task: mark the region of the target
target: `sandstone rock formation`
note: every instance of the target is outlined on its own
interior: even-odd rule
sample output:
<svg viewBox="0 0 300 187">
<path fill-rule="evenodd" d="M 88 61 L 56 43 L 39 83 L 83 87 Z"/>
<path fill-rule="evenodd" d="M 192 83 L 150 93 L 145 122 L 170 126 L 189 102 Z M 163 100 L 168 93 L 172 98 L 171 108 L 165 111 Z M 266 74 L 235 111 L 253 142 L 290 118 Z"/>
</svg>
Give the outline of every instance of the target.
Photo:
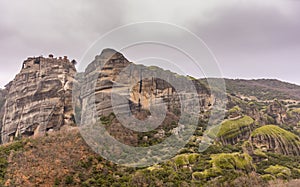
<svg viewBox="0 0 300 187">
<path fill-rule="evenodd" d="M 253 147 L 259 149 L 263 151 L 268 151 L 286 155 L 290 155 L 299 156 L 300 154 L 300 138 L 296 135 L 277 126 L 273 125 L 265 125 L 261 127 L 254 130 L 252 134 L 251 133 L 250 142 L 252 143 Z"/>
<path fill-rule="evenodd" d="M 4 114 L 4 106 L 8 90 L 7 92 L 7 89 L 0 89 L 0 131 L 1 133 L 2 125 L 2 121 Z M 1 134 L 0 136 L 0 141 L 1 139 Z"/>
<path fill-rule="evenodd" d="M 1 132 L 2 142 L 6 143 L 19 136 L 29 136 L 38 134 L 42 134 L 51 129 L 56 130 L 60 129 L 61 126 L 68 124 L 72 124 L 73 113 L 72 104 L 72 87 L 73 77 L 76 72 L 74 64 L 67 59 L 67 57 L 55 59 L 51 54 L 49 58 L 39 57 L 28 58 L 24 62 L 21 70 L 7 88 L 8 89 L 8 93 L 5 104 L 4 116 L 2 121 L 3 123 Z"/>
<path fill-rule="evenodd" d="M 275 119 L 275 123 L 277 124 L 281 124 L 285 123 L 286 117 L 287 119 L 287 115 L 286 111 L 287 111 L 286 107 L 277 100 L 275 100 L 271 103 L 270 103 L 267 109 L 267 111 L 268 115 L 269 115 Z"/>
<path fill-rule="evenodd" d="M 248 139 L 254 127 L 254 121 L 251 117 L 247 116 L 241 116 L 234 119 L 226 120 L 222 123 L 218 132 L 217 136 L 217 140 L 219 140 L 224 145 L 230 144 L 233 145 L 239 143 Z"/>
<path fill-rule="evenodd" d="M 208 110 L 214 100 L 211 96 L 209 89 L 195 80 L 190 80 L 186 77 L 175 74 L 169 71 L 166 71 L 157 67 L 146 67 L 142 65 L 137 65 L 127 60 L 122 54 L 111 49 L 104 49 L 100 56 L 96 56 L 95 60 L 86 68 L 83 78 L 81 89 L 82 110 L 81 119 L 81 124 L 93 123 L 102 116 L 107 116 L 118 111 L 116 115 L 125 114 L 129 116 L 133 114 L 137 119 L 156 118 L 149 112 L 151 107 L 163 104 L 167 107 L 165 113 L 171 113 L 180 116 L 181 111 L 183 103 L 186 107 L 192 109 L 195 104 L 193 99 L 196 93 L 199 97 L 199 104 L 201 111 Z M 110 133 L 119 136 L 125 136 L 118 139 L 131 139 L 135 137 L 130 130 L 123 128 L 120 130 L 119 124 L 117 128 L 109 127 Z M 183 90 L 192 90 L 191 86 L 195 88 L 195 94 L 188 91 L 183 93 L 186 102 L 182 103 L 178 95 L 178 89 Z M 120 99 L 120 102 L 116 102 L 119 96 L 125 96 L 125 100 Z M 174 84 L 178 85 L 182 88 L 175 87 Z M 191 81 L 191 85 L 186 83 Z M 127 142 L 137 142 L 131 140 Z M 159 127 L 158 130 L 162 131 Z M 166 115 L 171 116 L 171 114 Z"/>
<path fill-rule="evenodd" d="M 84 80 L 81 89 L 81 95 L 83 112 L 82 117 L 82 124 L 85 124 L 86 120 L 94 118 L 91 107 L 96 103 L 98 116 L 104 115 L 108 115 L 113 112 L 111 93 L 116 94 L 122 94 L 128 97 L 130 104 L 130 108 L 133 112 L 140 109 L 149 110 L 151 100 L 157 100 L 157 102 L 164 101 L 171 112 L 175 113 L 181 112 L 176 110 L 180 105 L 178 96 L 174 87 L 168 82 L 184 82 L 185 77 L 175 77 L 175 74 L 156 67 L 147 67 L 140 65 L 135 65 L 127 60 L 122 54 L 110 49 L 105 49 L 85 70 Z M 194 85 L 198 93 L 201 97 L 200 103 L 202 107 L 207 109 L 210 104 L 210 95 L 209 90 L 195 81 Z M 164 78 L 166 77 L 170 80 L 166 80 L 158 78 L 149 78 L 149 74 L 154 73 L 159 74 L 164 74 Z M 187 98 L 189 93 L 186 93 Z M 143 77 L 145 75 L 148 77 Z"/>
<path fill-rule="evenodd" d="M 125 103 L 118 103 L 116 107 L 127 112 L 129 111 L 123 105 L 129 105 L 129 109 L 137 118 L 144 119 L 148 117 L 151 105 L 159 105 L 164 103 L 167 109 L 168 116 L 180 115 L 181 103 L 176 89 L 172 85 L 172 82 L 182 86 L 181 90 L 187 90 L 194 87 L 199 97 L 199 103 L 201 107 L 201 111 L 208 110 L 215 101 L 207 87 L 196 80 L 189 80 L 193 85 L 186 84 L 188 78 L 173 73 L 156 67 L 147 67 L 129 62 L 122 54 L 110 49 L 105 49 L 92 63 L 88 65 L 85 72 L 76 75 L 76 81 L 74 78 L 76 71 L 73 60 L 71 63 L 66 57 L 62 58 L 53 58 L 53 55 L 49 55 L 49 58 L 39 57 L 28 58 L 23 64 L 21 72 L 6 86 L 6 90 L 0 93 L 7 93 L 5 104 L 3 107 L 3 117 L 0 116 L 2 124 L 1 129 L 1 139 L 3 143 L 7 143 L 17 137 L 24 136 L 30 136 L 44 133 L 49 130 L 58 130 L 62 126 L 66 124 L 72 124 L 75 119 L 72 104 L 78 113 L 77 117 L 83 125 L 91 119 L 99 119 L 100 116 L 107 116 L 114 112 L 112 105 L 114 98 L 112 98 L 112 92 L 116 95 L 124 95 L 128 98 Z M 192 108 L 194 104 L 192 99 L 188 99 L 194 97 L 194 93 L 187 92 L 183 95 L 188 102 L 185 102 L 186 108 Z M 120 129 L 110 128 L 114 131 L 120 131 Z M 160 74 L 161 78 L 153 78 Z M 179 120 L 176 116 L 174 120 Z M 4 102 L 4 98 L 0 101 Z M 83 111 L 79 111 L 82 107 Z"/>
</svg>

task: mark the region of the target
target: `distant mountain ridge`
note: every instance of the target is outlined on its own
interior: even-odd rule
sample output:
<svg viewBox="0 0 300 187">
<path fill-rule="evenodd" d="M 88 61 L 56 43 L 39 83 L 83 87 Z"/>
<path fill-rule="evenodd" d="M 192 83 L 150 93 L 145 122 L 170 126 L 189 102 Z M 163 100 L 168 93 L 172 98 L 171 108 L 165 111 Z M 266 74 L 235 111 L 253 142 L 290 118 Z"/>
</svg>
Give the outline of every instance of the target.
<svg viewBox="0 0 300 187">
<path fill-rule="evenodd" d="M 257 99 L 262 100 L 267 100 L 280 99 L 284 100 L 287 99 L 299 100 L 300 98 L 300 86 L 298 85 L 274 79 L 255 79 L 251 80 L 237 79 L 225 79 L 226 86 L 228 93 L 232 93 L 239 94 L 246 96 L 255 96 Z"/>
</svg>

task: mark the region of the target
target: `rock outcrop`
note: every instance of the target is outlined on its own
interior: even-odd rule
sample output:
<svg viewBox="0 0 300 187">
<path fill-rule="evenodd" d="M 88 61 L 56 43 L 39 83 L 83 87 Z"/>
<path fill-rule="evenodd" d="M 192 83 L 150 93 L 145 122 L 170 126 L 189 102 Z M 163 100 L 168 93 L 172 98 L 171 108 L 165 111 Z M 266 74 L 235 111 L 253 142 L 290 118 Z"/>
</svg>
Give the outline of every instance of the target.
<svg viewBox="0 0 300 187">
<path fill-rule="evenodd" d="M 4 114 L 4 106 L 6 99 L 6 98 L 8 91 L 7 89 L 0 89 L 0 132 L 1 132 L 2 126 L 2 121 Z M 0 143 L 1 141 L 1 133 L 0 134 Z"/>
<path fill-rule="evenodd" d="M 275 125 L 265 125 L 261 127 L 254 130 L 251 135 L 250 140 L 254 148 L 264 151 L 269 152 L 273 152 L 286 155 L 290 155 L 299 156 L 300 154 L 300 138 L 296 135 L 279 127 Z"/>
<path fill-rule="evenodd" d="M 95 57 L 95 60 L 90 64 L 88 66 L 85 71 L 82 85 L 81 89 L 82 109 L 83 107 L 81 123 L 84 124 L 89 120 L 94 118 L 93 107 L 97 102 L 97 111 L 101 111 L 101 115 L 108 115 L 112 113 L 111 104 L 111 92 L 113 84 L 113 81 L 120 71 L 131 63 L 126 59 L 125 59 L 123 55 L 112 50 L 107 50 L 103 51 L 101 55 Z M 92 100 L 93 97 L 97 100 Z"/>
<path fill-rule="evenodd" d="M 233 145 L 239 143 L 248 139 L 251 133 L 251 132 L 254 128 L 254 121 L 251 117 L 247 116 L 241 116 L 234 119 L 226 120 L 223 122 L 219 128 L 219 131 L 215 131 L 217 132 L 217 140 L 221 142 L 224 145 L 230 144 Z M 214 129 L 212 129 L 210 133 L 214 133 Z"/>
<path fill-rule="evenodd" d="M 173 84 L 181 85 L 179 89 L 183 90 L 196 89 L 194 93 L 188 92 L 183 93 L 186 102 L 184 102 L 185 108 L 192 108 L 195 104 L 193 98 L 196 93 L 199 97 L 199 104 L 202 112 L 206 111 L 214 104 L 215 100 L 210 94 L 210 90 L 203 84 L 198 81 L 155 67 L 147 67 L 129 62 L 122 54 L 111 49 L 106 49 L 89 64 L 84 73 L 77 74 L 75 79 L 75 75 L 76 71 L 74 61 L 70 62 L 67 57 L 61 58 L 53 58 L 53 55 L 49 55 L 49 58 L 39 57 L 32 57 L 24 61 L 21 72 L 6 87 L 7 96 L 3 108 L 3 113 L 1 131 L 1 139 L 3 143 L 7 143 L 18 137 L 42 134 L 50 130 L 58 130 L 64 125 L 71 124 L 76 120 L 84 124 L 88 123 L 90 119 L 98 119 L 102 116 L 107 116 L 115 112 L 116 107 L 119 111 L 130 112 L 139 119 L 144 119 L 150 116 L 150 108 L 154 105 L 165 104 L 167 116 L 180 116 L 182 104 L 178 95 L 178 88 L 173 87 Z M 113 106 L 115 99 L 113 95 L 125 96 L 127 98 L 125 102 L 120 102 Z M 114 129 L 120 133 L 118 128 L 110 128 Z M 126 134 L 131 135 L 127 131 L 123 131 Z M 177 117 L 172 120 L 178 120 Z M 193 84 L 185 84 L 188 82 Z M 77 112 L 77 116 L 73 115 Z"/>
<path fill-rule="evenodd" d="M 76 72 L 74 62 L 70 62 L 67 57 L 61 58 L 53 58 L 53 55 L 49 55 L 49 58 L 39 57 L 28 58 L 28 59 L 24 61 L 21 71 L 7 87 L 8 93 L 5 104 L 3 122 L 1 133 L 2 141 L 4 143 L 11 141 L 16 137 L 23 136 L 30 136 L 44 133 L 50 129 L 57 130 L 63 125 L 72 124 L 73 119 L 72 98 L 72 86 L 73 78 Z"/>
<path fill-rule="evenodd" d="M 168 110 L 174 113 L 176 113 L 180 105 L 179 98 L 174 87 L 169 83 L 176 81 L 180 86 L 180 81 L 184 82 L 187 77 L 175 77 L 175 74 L 156 67 L 147 67 L 140 65 L 136 65 L 128 61 L 122 54 L 111 49 L 104 49 L 100 56 L 96 56 L 95 60 L 86 68 L 83 82 L 81 90 L 82 108 L 84 109 L 81 122 L 84 124 L 89 119 L 94 118 L 91 107 L 96 104 L 97 116 L 108 115 L 113 112 L 111 94 L 124 95 L 129 99 L 128 101 L 132 112 L 143 110 L 148 110 L 152 101 L 155 100 L 159 103 L 162 101 L 167 104 Z M 200 104 L 203 108 L 207 109 L 211 103 L 209 90 L 201 85 L 194 85 L 198 83 L 196 80 L 193 85 L 195 86 L 200 97 Z M 149 75 L 157 76 L 157 74 L 163 75 L 163 78 L 149 78 Z M 187 98 L 189 94 L 190 93 L 186 93 Z M 167 78 L 168 80 L 162 79 Z"/>
<path fill-rule="evenodd" d="M 284 124 L 286 119 L 287 119 L 287 114 L 286 112 L 287 110 L 285 106 L 277 100 L 275 100 L 271 103 L 270 103 L 267 109 L 267 114 L 272 117 L 275 121 L 276 124 Z"/>
<path fill-rule="evenodd" d="M 195 80 L 191 80 L 186 77 L 167 71 L 157 67 L 146 67 L 142 65 L 137 65 L 127 60 L 122 54 L 111 49 L 106 49 L 89 64 L 85 71 L 82 83 L 81 92 L 82 107 L 81 124 L 93 123 L 102 116 L 107 116 L 118 111 L 116 115 L 121 114 L 125 114 L 129 116 L 132 114 L 137 118 L 141 120 L 145 119 L 150 116 L 151 119 L 156 118 L 149 112 L 151 107 L 163 104 L 166 106 L 166 113 L 171 113 L 180 116 L 182 103 L 181 102 L 174 84 L 180 85 L 182 90 L 191 90 L 191 86 L 195 87 L 195 94 L 189 92 L 183 93 L 186 102 L 184 102 L 185 108 L 192 108 L 195 104 L 191 98 L 198 94 L 199 98 L 199 105 L 202 111 L 207 110 L 214 101 L 211 97 L 209 89 Z M 128 130 L 117 128 L 109 128 L 111 134 L 117 134 L 117 136 L 125 136 L 120 139 L 130 139 L 134 137 Z M 125 100 L 118 99 L 118 96 L 124 96 Z M 189 81 L 192 85 L 185 84 Z M 132 139 L 128 142 L 134 142 Z"/>
</svg>

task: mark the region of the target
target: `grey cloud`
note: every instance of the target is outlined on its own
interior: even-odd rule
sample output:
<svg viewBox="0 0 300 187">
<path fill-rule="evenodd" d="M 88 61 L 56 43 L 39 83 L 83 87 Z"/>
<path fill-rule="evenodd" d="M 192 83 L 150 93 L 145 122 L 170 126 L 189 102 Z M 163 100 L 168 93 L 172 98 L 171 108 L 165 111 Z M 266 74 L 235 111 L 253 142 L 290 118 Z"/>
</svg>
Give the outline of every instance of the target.
<svg viewBox="0 0 300 187">
<path fill-rule="evenodd" d="M 210 22 L 203 23 L 193 20 L 191 29 L 204 39 L 204 40 L 212 50 L 219 60 L 221 68 L 225 76 L 236 78 L 276 78 L 300 84 L 300 80 L 297 72 L 299 68 L 300 36 L 299 38 L 300 28 L 300 22 L 296 19 L 300 17 L 300 4 L 297 2 L 290 2 L 288 5 L 292 7 L 291 12 L 283 12 L 278 6 L 260 5 L 248 3 L 247 6 L 237 4 L 220 8 L 209 13 L 212 18 Z"/>
<path fill-rule="evenodd" d="M 212 16 L 215 18 L 211 22 L 203 24 L 195 22 L 192 23 L 197 26 L 192 26 L 199 36 L 203 36 L 203 38 L 213 43 L 213 45 L 217 45 L 224 46 L 224 50 L 244 49 L 249 52 L 261 52 L 265 53 L 268 49 L 273 50 L 273 49 L 278 50 L 287 46 L 294 47 L 300 45 L 300 37 L 297 37 L 300 30 L 300 22 L 295 17 L 300 17 L 300 12 L 292 18 L 287 15 L 285 15 L 275 7 L 265 6 L 266 7 L 248 6 L 229 6 L 231 7 L 221 8 L 215 11 Z M 300 5 L 298 9 L 300 9 Z"/>
<path fill-rule="evenodd" d="M 300 22 L 296 19 L 300 18 L 300 4 L 296 1 L 275 0 L 271 1 L 241 1 L 237 0 L 223 1 L 211 1 L 207 2 L 194 0 L 188 2 L 169 0 L 162 1 L 116 0 L 82 0 L 74 1 L 70 0 L 58 1 L 47 0 L 43 1 L 37 0 L 18 1 L 12 0 L 0 0 L 0 7 L 0 79 L 0 86 L 6 84 L 19 71 L 22 61 L 28 56 L 47 55 L 52 52 L 55 56 L 66 55 L 79 60 L 87 48 L 100 36 L 115 27 L 134 22 L 151 20 L 169 22 L 188 28 L 204 40 L 213 51 L 219 60 L 220 64 L 225 76 L 246 78 L 271 77 L 279 78 L 300 84 L 296 71 L 299 67 L 300 37 Z"/>
<path fill-rule="evenodd" d="M 6 75 L 10 74 L 14 75 L 19 71 L 22 61 L 29 56 L 47 55 L 54 52 L 54 55 L 67 55 L 71 58 L 79 59 L 84 52 L 94 40 L 95 40 L 102 34 L 117 26 L 122 25 L 122 19 L 123 10 L 120 2 L 108 0 L 103 1 L 88 1 L 80 0 L 75 2 L 70 0 L 64 1 L 53 1 L 49 0 L 41 1 L 36 0 L 18 1 L 11 1 L 5 0 L 0 2 L 0 53 L 1 75 L 0 86 L 4 85 L 14 77 Z"/>
</svg>

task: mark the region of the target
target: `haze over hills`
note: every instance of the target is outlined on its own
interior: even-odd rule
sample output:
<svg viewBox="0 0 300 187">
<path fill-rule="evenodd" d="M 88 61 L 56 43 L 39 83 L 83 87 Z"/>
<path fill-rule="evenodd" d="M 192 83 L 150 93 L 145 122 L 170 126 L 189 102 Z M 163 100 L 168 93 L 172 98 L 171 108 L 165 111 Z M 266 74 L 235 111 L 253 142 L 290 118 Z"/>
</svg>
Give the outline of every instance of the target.
<svg viewBox="0 0 300 187">
<path fill-rule="evenodd" d="M 299 100 L 300 98 L 300 86 L 298 85 L 280 81 L 275 79 L 262 79 L 250 80 L 234 79 L 236 80 L 230 79 L 225 79 L 227 91 L 230 93 L 238 93 L 242 95 L 249 96 L 254 96 L 258 98 L 256 99 L 267 100 L 271 100 L 276 98 L 279 99 L 290 99 Z"/>
<path fill-rule="evenodd" d="M 110 185 L 137 186 L 214 186 L 222 184 L 224 186 L 271 186 L 284 183 L 297 184 L 300 177 L 300 86 L 272 79 L 244 80 L 225 79 L 227 91 L 227 101 L 225 111 L 213 111 L 214 107 L 223 102 L 207 85 L 206 80 L 180 76 L 169 71 L 165 71 L 157 67 L 146 67 L 132 63 L 120 53 L 111 49 L 105 49 L 89 65 L 84 72 L 75 77 L 75 63 L 65 58 L 56 58 L 52 56 L 45 58 L 30 58 L 24 61 L 22 70 L 6 88 L 0 91 L 1 122 L 1 139 L 3 144 L 0 148 L 0 184 L 6 186 L 106 186 Z M 190 131 L 190 118 L 194 116 L 192 108 L 199 106 L 199 110 L 196 115 L 199 119 L 188 141 L 169 159 L 151 166 L 137 167 L 127 167 L 114 164 L 107 155 L 94 153 L 95 150 L 76 123 L 84 126 L 95 119 L 96 125 L 104 128 L 115 139 L 128 146 L 146 148 L 162 144 L 170 137 L 175 137 L 174 142 L 169 141 L 169 148 L 182 141 L 181 134 Z M 165 102 L 166 109 L 164 118 L 159 126 L 148 131 L 136 131 L 124 125 L 112 107 L 116 107 L 127 116 L 133 116 L 142 121 L 150 118 L 155 120 L 159 117 L 150 113 L 150 104 L 158 106 Z M 106 146 L 106 153 L 117 153 L 117 161 L 140 162 L 149 159 L 159 161 L 159 156 L 151 157 L 151 152 L 137 152 L 133 155 L 127 154 L 109 142 L 97 141 Z M 208 123 L 214 112 L 225 114 L 221 122 Z M 115 88 L 114 94 L 127 97 L 125 101 L 114 106 L 112 93 Z M 148 78 L 145 76 L 152 73 L 163 75 L 166 79 Z M 181 85 L 185 92 L 179 94 L 171 82 Z M 157 151 L 165 156 L 170 150 L 166 146 Z M 196 89 L 194 94 L 187 83 L 192 83 Z M 130 73 L 118 75 L 129 66 Z M 199 150 L 205 143 L 211 144 L 203 150 Z M 199 105 L 195 105 L 195 98 L 199 99 Z M 92 136 L 96 132 L 86 131 Z M 124 108 L 125 104 L 129 106 L 129 111 Z M 100 133 L 96 136 L 101 138 L 104 134 Z M 132 123 L 134 128 L 140 124 Z M 95 111 L 89 110 L 94 107 Z M 131 90 L 127 89 L 131 85 Z M 184 116 L 184 120 L 179 119 Z"/>
</svg>

